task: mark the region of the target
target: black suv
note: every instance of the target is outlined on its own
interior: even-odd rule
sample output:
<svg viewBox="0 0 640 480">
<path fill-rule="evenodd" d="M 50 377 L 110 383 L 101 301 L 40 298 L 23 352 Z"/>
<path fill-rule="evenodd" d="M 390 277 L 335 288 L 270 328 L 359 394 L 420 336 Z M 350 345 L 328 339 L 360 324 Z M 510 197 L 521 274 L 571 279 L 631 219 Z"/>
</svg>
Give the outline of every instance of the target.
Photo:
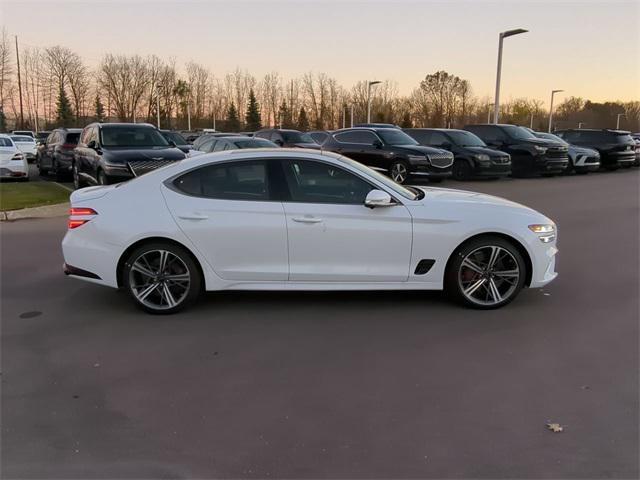
<svg viewBox="0 0 640 480">
<path fill-rule="evenodd" d="M 597 150 L 600 154 L 600 163 L 603 168 L 612 170 L 622 167 L 631 167 L 635 162 L 635 142 L 628 131 L 604 129 L 569 129 L 553 132 L 557 135 L 570 144 L 591 148 Z"/>
<path fill-rule="evenodd" d="M 177 148 L 173 142 L 168 142 L 158 129 L 151 124 L 135 123 L 112 123 L 108 124 L 94 123 L 84 128 L 74 153 L 73 166 L 72 168 L 75 188 L 80 188 L 88 184 L 95 185 L 104 185 L 126 180 L 148 172 L 157 168 L 185 158 L 185 154 Z"/>
<path fill-rule="evenodd" d="M 512 176 L 517 177 L 522 177 L 540 174 L 547 176 L 561 173 L 566 170 L 569 164 L 567 145 L 555 141 L 538 138 L 525 128 L 519 126 L 504 124 L 478 124 L 465 126 L 464 130 L 472 132 L 485 142 L 490 147 L 508 153 L 511 158 Z"/>
<path fill-rule="evenodd" d="M 267 139 L 281 147 L 292 147 L 316 149 L 320 149 L 320 147 L 308 133 L 304 133 L 297 130 L 285 129 L 263 129 L 254 133 L 254 137 Z"/>
<path fill-rule="evenodd" d="M 36 164 L 41 175 L 54 174 L 57 180 L 61 181 L 71 176 L 74 150 L 76 148 L 82 129 L 72 129 L 60 128 L 52 131 L 45 140 L 41 141 L 37 148 L 36 159 Z"/>
<path fill-rule="evenodd" d="M 453 177 L 457 180 L 468 180 L 475 177 L 485 177 L 496 178 L 509 175 L 511 171 L 511 160 L 509 154 L 489 148 L 481 139 L 474 134 L 465 130 L 444 129 L 409 128 L 402 130 L 422 145 L 445 149 L 454 154 Z"/>
<path fill-rule="evenodd" d="M 378 170 L 383 170 L 397 183 L 404 183 L 413 175 L 422 176 L 433 182 L 439 182 L 450 176 L 454 157 L 449 151 L 419 145 L 415 140 L 398 128 L 365 128 L 357 127 L 337 130 L 323 143 L 322 149 L 338 153 Z"/>
<path fill-rule="evenodd" d="M 159 130 L 162 134 L 169 143 L 173 142 L 177 148 L 181 150 L 183 153 L 188 154 L 190 150 L 194 147 L 178 132 L 170 130 Z"/>
</svg>

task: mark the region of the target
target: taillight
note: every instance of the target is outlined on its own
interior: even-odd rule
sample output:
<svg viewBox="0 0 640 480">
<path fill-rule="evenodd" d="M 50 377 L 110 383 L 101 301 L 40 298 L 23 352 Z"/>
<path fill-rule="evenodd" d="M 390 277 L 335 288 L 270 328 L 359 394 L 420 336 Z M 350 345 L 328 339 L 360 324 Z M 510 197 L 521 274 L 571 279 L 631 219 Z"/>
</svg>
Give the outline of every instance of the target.
<svg viewBox="0 0 640 480">
<path fill-rule="evenodd" d="M 68 221 L 68 229 L 74 229 L 83 225 L 91 220 L 91 218 L 72 218 L 75 217 L 85 217 L 89 216 L 89 217 L 97 215 L 97 213 L 94 209 L 90 208 L 80 207 L 72 207 L 69 212 L 70 213 L 70 217 Z"/>
</svg>

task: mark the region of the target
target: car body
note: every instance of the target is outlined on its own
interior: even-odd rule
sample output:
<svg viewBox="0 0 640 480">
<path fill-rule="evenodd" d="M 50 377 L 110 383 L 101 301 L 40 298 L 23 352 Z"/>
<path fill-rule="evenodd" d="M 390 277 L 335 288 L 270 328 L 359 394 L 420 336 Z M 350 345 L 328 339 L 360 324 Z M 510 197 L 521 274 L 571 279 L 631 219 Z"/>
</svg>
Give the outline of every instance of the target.
<svg viewBox="0 0 640 480">
<path fill-rule="evenodd" d="M 565 141 L 561 138 L 554 134 L 545 132 L 541 132 L 531 131 L 537 137 L 559 142 L 567 145 L 568 149 L 569 165 L 566 172 L 586 173 L 596 171 L 600 168 L 600 155 L 597 150 L 570 144 Z"/>
<path fill-rule="evenodd" d="M 419 145 L 415 140 L 399 129 L 386 127 L 378 128 L 355 127 L 334 131 L 328 139 L 321 145 L 323 150 L 339 153 L 370 167 L 386 173 L 395 181 L 401 184 L 408 182 L 412 178 L 420 177 L 435 182 L 439 182 L 451 176 L 451 171 L 454 159 L 453 154 L 443 149 L 439 149 Z"/>
<path fill-rule="evenodd" d="M 35 139 L 36 139 L 36 135 L 33 131 L 29 130 L 15 130 L 11 132 L 11 135 L 25 136 L 29 136 Z"/>
<path fill-rule="evenodd" d="M 634 166 L 640 166 L 640 133 L 635 133 L 631 135 L 635 143 L 636 159 Z"/>
<path fill-rule="evenodd" d="M 400 127 L 394 124 L 386 123 L 359 123 L 354 125 L 354 127 L 376 128 L 393 128 L 400 129 Z"/>
<path fill-rule="evenodd" d="M 322 145 L 326 139 L 330 136 L 331 132 L 322 130 L 318 130 L 314 131 L 311 131 L 307 132 L 308 134 L 317 144 Z"/>
<path fill-rule="evenodd" d="M 254 133 L 254 137 L 267 139 L 281 147 L 290 148 L 300 148 L 319 149 L 320 147 L 310 135 L 306 133 L 291 129 L 263 129 Z"/>
<path fill-rule="evenodd" d="M 509 303 L 523 286 L 542 287 L 555 278 L 556 225 L 541 213 L 507 200 L 478 193 L 450 189 L 403 187 L 366 166 L 337 154 L 300 149 L 255 149 L 220 152 L 186 159 L 120 185 L 85 188 L 72 193 L 69 228 L 62 243 L 66 274 L 113 288 L 124 287 L 140 307 L 152 313 L 169 313 L 179 310 L 204 290 L 436 290 L 445 289 L 464 304 L 479 308 L 495 308 Z"/>
<path fill-rule="evenodd" d="M 36 142 L 38 144 L 44 143 L 48 137 L 51 133 L 51 131 L 38 131 L 35 136 Z"/>
<path fill-rule="evenodd" d="M 142 123 L 93 123 L 84 128 L 74 152 L 72 169 L 75 187 L 80 188 L 86 185 L 102 185 L 124 181 L 170 163 L 182 160 L 186 158 L 184 153 L 177 148 L 171 146 L 154 125 Z"/>
<path fill-rule="evenodd" d="M 36 160 L 36 164 L 41 175 L 47 175 L 54 174 L 57 180 L 63 180 L 72 176 L 72 170 L 74 155 L 74 151 L 77 145 L 82 129 L 72 129 L 60 128 L 52 131 L 44 142 L 41 142 L 37 149 Z"/>
<path fill-rule="evenodd" d="M 454 153 L 454 164 L 452 170 L 452 177 L 458 180 L 468 180 L 472 178 L 483 177 L 497 178 L 509 175 L 511 171 L 511 160 L 509 154 L 495 149 L 491 149 L 478 137 L 472 133 L 464 130 L 419 128 L 408 128 L 402 130 L 413 138 L 421 145 L 444 149 Z"/>
<path fill-rule="evenodd" d="M 511 168 L 513 177 L 525 177 L 535 175 L 553 175 L 563 173 L 569 166 L 568 147 L 564 144 L 554 141 L 538 138 L 527 129 L 519 126 L 506 124 L 477 124 L 464 126 L 464 129 L 475 134 L 480 138 L 490 147 L 508 153 L 511 158 Z"/>
<path fill-rule="evenodd" d="M 36 160 L 36 142 L 34 137 L 28 135 L 24 135 L 12 134 L 11 137 L 15 146 L 21 150 L 25 154 L 26 160 L 30 163 Z"/>
<path fill-rule="evenodd" d="M 600 156 L 600 164 L 604 169 L 614 170 L 620 167 L 630 167 L 636 162 L 635 142 L 628 131 L 607 129 L 568 129 L 554 132 L 557 135 L 570 144 L 593 149 L 599 152 Z"/>
<path fill-rule="evenodd" d="M 28 181 L 29 177 L 28 175 L 29 169 L 28 163 L 24 154 L 15 144 L 10 136 L 5 134 L 0 134 L 0 178 L 5 179 L 16 179 L 24 181 Z"/>
<path fill-rule="evenodd" d="M 278 146 L 267 139 L 244 136 L 238 136 L 234 135 L 230 136 L 212 137 L 201 145 L 201 150 L 192 150 L 189 156 L 194 156 L 202 154 L 228 150 L 259 148 L 277 148 Z"/>
<path fill-rule="evenodd" d="M 187 154 L 194 148 L 179 132 L 177 132 L 170 130 L 160 130 L 160 131 L 167 141 L 172 142 L 179 149 L 184 153 Z"/>
</svg>

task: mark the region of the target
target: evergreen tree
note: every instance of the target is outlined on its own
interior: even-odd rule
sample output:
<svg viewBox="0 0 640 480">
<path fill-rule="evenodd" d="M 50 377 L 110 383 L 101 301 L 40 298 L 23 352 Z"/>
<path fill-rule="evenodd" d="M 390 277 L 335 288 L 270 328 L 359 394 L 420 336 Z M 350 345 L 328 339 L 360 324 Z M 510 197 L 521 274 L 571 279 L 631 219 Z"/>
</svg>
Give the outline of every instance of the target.
<svg viewBox="0 0 640 480">
<path fill-rule="evenodd" d="M 57 108 L 56 122 L 61 126 L 67 127 L 72 125 L 74 117 L 70 101 L 65 91 L 63 86 L 61 85 L 59 90 L 59 94 L 58 99 L 56 104 Z"/>
<path fill-rule="evenodd" d="M 246 128 L 251 131 L 255 131 L 262 128 L 261 121 L 261 116 L 260 107 L 256 99 L 253 89 L 250 89 L 249 95 L 249 99 L 246 113 L 245 117 L 246 123 Z"/>
<path fill-rule="evenodd" d="M 298 129 L 302 131 L 307 131 L 309 128 L 309 122 L 307 117 L 306 110 L 302 107 L 301 107 L 298 118 Z"/>
<path fill-rule="evenodd" d="M 276 121 L 276 126 L 281 125 L 282 128 L 293 128 L 294 126 L 292 120 L 291 113 L 287 104 L 285 100 L 283 100 L 281 105 L 279 108 L 278 117 Z"/>
<path fill-rule="evenodd" d="M 400 125 L 403 128 L 411 128 L 413 127 L 410 113 L 408 112 L 407 111 L 404 115 Z"/>
<path fill-rule="evenodd" d="M 104 111 L 104 107 L 102 103 L 98 94 L 96 94 L 95 103 L 95 120 L 99 122 L 103 122 L 105 119 Z"/>
<path fill-rule="evenodd" d="M 229 106 L 227 117 L 227 129 L 231 132 L 236 132 L 240 130 L 240 122 L 236 108 L 233 102 Z"/>
</svg>

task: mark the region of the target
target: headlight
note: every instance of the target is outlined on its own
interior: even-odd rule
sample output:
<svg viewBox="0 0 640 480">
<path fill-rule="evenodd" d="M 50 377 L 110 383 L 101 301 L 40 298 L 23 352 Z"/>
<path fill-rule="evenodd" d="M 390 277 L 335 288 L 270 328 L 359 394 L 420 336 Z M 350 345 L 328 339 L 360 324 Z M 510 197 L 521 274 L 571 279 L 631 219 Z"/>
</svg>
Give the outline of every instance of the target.
<svg viewBox="0 0 640 480">
<path fill-rule="evenodd" d="M 427 157 L 423 155 L 408 155 L 408 160 L 411 161 L 426 161 L 427 159 Z"/>
<path fill-rule="evenodd" d="M 535 151 L 542 154 L 546 152 L 547 150 L 547 148 L 535 145 L 534 146 Z"/>
<path fill-rule="evenodd" d="M 10 159 L 13 161 L 22 161 L 24 159 L 24 155 L 21 153 L 17 153 Z"/>
<path fill-rule="evenodd" d="M 539 240 L 545 243 L 549 243 L 555 240 L 556 236 L 555 225 L 551 224 L 535 224 L 527 226 L 530 230 L 538 235 Z"/>
<path fill-rule="evenodd" d="M 477 161 L 484 162 L 488 162 L 490 161 L 490 157 L 488 155 L 484 154 L 479 154 L 474 156 Z"/>
</svg>

